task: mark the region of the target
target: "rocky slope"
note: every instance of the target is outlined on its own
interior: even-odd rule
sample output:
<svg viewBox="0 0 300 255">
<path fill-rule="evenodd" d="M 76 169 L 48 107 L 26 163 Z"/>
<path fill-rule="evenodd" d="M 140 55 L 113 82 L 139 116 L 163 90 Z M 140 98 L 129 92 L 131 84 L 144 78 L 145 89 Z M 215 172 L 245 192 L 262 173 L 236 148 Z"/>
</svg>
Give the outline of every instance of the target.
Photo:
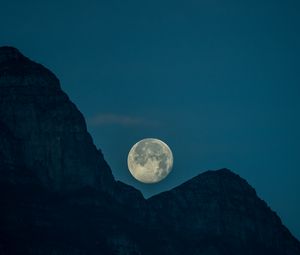
<svg viewBox="0 0 300 255">
<path fill-rule="evenodd" d="M 300 244 L 282 224 L 279 218 L 256 194 L 254 189 L 244 180 L 227 169 L 206 172 L 171 190 L 145 200 L 139 191 L 123 183 L 115 181 L 110 170 L 101 153 L 94 145 L 86 129 L 84 118 L 60 87 L 58 79 L 47 69 L 23 56 L 17 49 L 10 47 L 0 47 L 0 200 L 1 204 L 0 217 L 0 254 L 166 254 L 213 254 L 220 255 L 261 254 L 300 255 Z"/>
<path fill-rule="evenodd" d="M 95 147 L 90 136 L 87 132 L 84 118 L 60 87 L 58 79 L 47 69 L 41 65 L 35 63 L 22 55 L 17 49 L 9 47 L 1 47 L 0 52 L 0 117 L 2 129 L 10 133 L 18 142 L 17 146 L 9 145 L 8 151 L 5 147 L 0 151 L 4 154 L 2 161 L 12 165 L 16 163 L 34 172 L 43 185 L 55 190 L 65 190 L 76 189 L 85 185 L 93 187 L 110 188 L 113 178 L 110 170 L 103 158 L 102 154 Z M 16 154 L 20 155 L 17 160 L 13 160 Z M 5 134 L 2 139 L 7 139 Z"/>
<path fill-rule="evenodd" d="M 208 171 L 169 191 L 150 198 L 148 202 L 153 210 L 159 213 L 159 221 L 162 223 L 182 240 L 181 254 L 185 253 L 188 248 L 190 254 L 299 254 L 299 244 L 297 240 L 293 238 L 287 229 L 283 226 L 279 217 L 267 206 L 265 202 L 258 198 L 254 189 L 242 178 L 227 169 L 222 169 L 217 171 Z"/>
</svg>

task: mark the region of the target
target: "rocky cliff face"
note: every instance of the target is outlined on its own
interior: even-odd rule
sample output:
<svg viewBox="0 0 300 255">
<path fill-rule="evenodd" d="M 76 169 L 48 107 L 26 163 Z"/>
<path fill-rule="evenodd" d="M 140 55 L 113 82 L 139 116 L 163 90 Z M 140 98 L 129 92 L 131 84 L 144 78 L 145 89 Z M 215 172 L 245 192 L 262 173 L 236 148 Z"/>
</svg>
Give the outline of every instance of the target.
<svg viewBox="0 0 300 255">
<path fill-rule="evenodd" d="M 171 190 L 145 200 L 139 191 L 123 183 L 115 181 L 102 154 L 94 145 L 86 129 L 84 118 L 60 87 L 58 79 L 49 70 L 23 56 L 17 49 L 9 47 L 0 47 L 0 199 L 1 203 L 0 220 L 0 254 L 181 254 L 252 255 L 256 254 L 295 255 L 300 254 L 300 244 L 282 224 L 279 218 L 256 194 L 254 189 L 244 180 L 227 169 L 206 172 Z"/>
<path fill-rule="evenodd" d="M 90 136 L 87 132 L 84 118 L 60 87 L 59 81 L 54 74 L 40 64 L 35 63 L 22 55 L 17 49 L 9 47 L 1 47 L 0 52 L 0 114 L 1 126 L 6 133 L 2 139 L 8 139 L 7 132 L 11 134 L 15 142 L 11 144 L 2 143 L 2 162 L 11 165 L 18 164 L 34 172 L 43 185 L 55 190 L 68 190 L 86 186 L 106 188 L 110 188 L 113 178 L 111 172 L 102 155 L 93 144 Z M 18 155 L 18 160 L 13 160 Z"/>
</svg>

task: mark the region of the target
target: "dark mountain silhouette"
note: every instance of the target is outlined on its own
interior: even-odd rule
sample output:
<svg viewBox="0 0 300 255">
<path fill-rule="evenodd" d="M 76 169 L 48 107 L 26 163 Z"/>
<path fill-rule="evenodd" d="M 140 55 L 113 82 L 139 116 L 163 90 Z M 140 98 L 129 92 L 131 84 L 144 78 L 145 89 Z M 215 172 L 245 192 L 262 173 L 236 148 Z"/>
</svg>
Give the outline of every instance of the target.
<svg viewBox="0 0 300 255">
<path fill-rule="evenodd" d="M 255 190 L 243 179 L 229 170 L 208 171 L 171 190 L 145 200 L 139 191 L 119 181 L 115 181 L 108 165 L 88 134 L 83 116 L 60 88 L 59 80 L 47 69 L 23 56 L 17 49 L 10 47 L 0 47 L 0 200 L 1 204 L 0 219 L 0 254 L 44 254 L 48 255 L 69 254 L 163 254 L 242 255 L 259 254 L 296 255 L 300 254 L 300 244 L 283 225 L 279 217 L 256 194 Z"/>
</svg>

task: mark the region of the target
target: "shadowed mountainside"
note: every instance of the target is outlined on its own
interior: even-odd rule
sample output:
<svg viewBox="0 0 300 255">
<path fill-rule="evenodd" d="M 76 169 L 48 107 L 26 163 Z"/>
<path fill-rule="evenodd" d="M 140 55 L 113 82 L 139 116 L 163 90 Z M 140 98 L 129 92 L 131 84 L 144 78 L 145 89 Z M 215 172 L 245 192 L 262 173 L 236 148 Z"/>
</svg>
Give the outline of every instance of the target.
<svg viewBox="0 0 300 255">
<path fill-rule="evenodd" d="M 300 254 L 300 245 L 265 202 L 258 198 L 254 189 L 243 179 L 229 170 L 208 171 L 171 190 L 157 195 L 146 200 L 139 191 L 121 182 L 115 180 L 100 150 L 96 148 L 87 130 L 83 116 L 62 90 L 58 80 L 52 72 L 22 55 L 18 50 L 12 47 L 0 47 L 0 197 L 1 201 L 0 224 L 0 254 L 157 254 L 185 254 L 222 255 L 259 254 L 296 255 Z"/>
</svg>

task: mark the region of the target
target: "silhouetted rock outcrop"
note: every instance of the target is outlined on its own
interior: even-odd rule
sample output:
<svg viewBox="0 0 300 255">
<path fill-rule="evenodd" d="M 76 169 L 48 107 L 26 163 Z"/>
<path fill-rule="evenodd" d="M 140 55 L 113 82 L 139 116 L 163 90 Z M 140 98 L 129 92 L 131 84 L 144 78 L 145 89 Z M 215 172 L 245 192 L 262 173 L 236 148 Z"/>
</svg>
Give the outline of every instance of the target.
<svg viewBox="0 0 300 255">
<path fill-rule="evenodd" d="M 47 69 L 23 56 L 17 49 L 10 47 L 0 47 L 0 200 L 1 204 L 0 219 L 0 254 L 140 254 L 147 255 L 153 254 L 252 255 L 256 254 L 300 255 L 300 244 L 282 224 L 279 218 L 256 194 L 255 190 L 244 180 L 227 169 L 206 172 L 169 191 L 160 194 L 146 200 L 139 191 L 121 182 L 115 181 L 110 170 L 101 153 L 95 146 L 86 128 L 84 118 L 60 87 L 58 79 Z"/>
<path fill-rule="evenodd" d="M 10 165 L 17 164 L 33 171 L 43 185 L 55 190 L 68 190 L 88 186 L 106 189 L 111 187 L 113 180 L 110 170 L 103 158 L 102 154 L 95 147 L 86 129 L 84 118 L 60 87 L 59 81 L 52 72 L 41 65 L 35 63 L 22 55 L 17 49 L 9 47 L 1 47 L 0 52 L 0 117 L 2 129 L 7 130 L 18 142 L 17 147 L 10 144 L 0 150 L 4 153 L 2 161 Z M 17 160 L 13 160 L 16 154 L 20 155 Z M 7 139 L 5 134 L 3 139 Z"/>
<path fill-rule="evenodd" d="M 160 221 L 168 229 L 182 240 L 181 254 L 188 249 L 190 254 L 204 254 L 214 252 L 217 254 L 228 254 L 228 249 L 230 250 L 229 254 L 299 254 L 299 244 L 297 240 L 293 238 L 289 232 L 282 224 L 278 216 L 267 206 L 265 202 L 258 198 L 255 191 L 246 181 L 227 169 L 222 169 L 217 171 L 208 171 L 167 192 L 164 192 L 149 199 L 148 203 L 151 204 L 152 210 L 156 211 Z"/>
</svg>

